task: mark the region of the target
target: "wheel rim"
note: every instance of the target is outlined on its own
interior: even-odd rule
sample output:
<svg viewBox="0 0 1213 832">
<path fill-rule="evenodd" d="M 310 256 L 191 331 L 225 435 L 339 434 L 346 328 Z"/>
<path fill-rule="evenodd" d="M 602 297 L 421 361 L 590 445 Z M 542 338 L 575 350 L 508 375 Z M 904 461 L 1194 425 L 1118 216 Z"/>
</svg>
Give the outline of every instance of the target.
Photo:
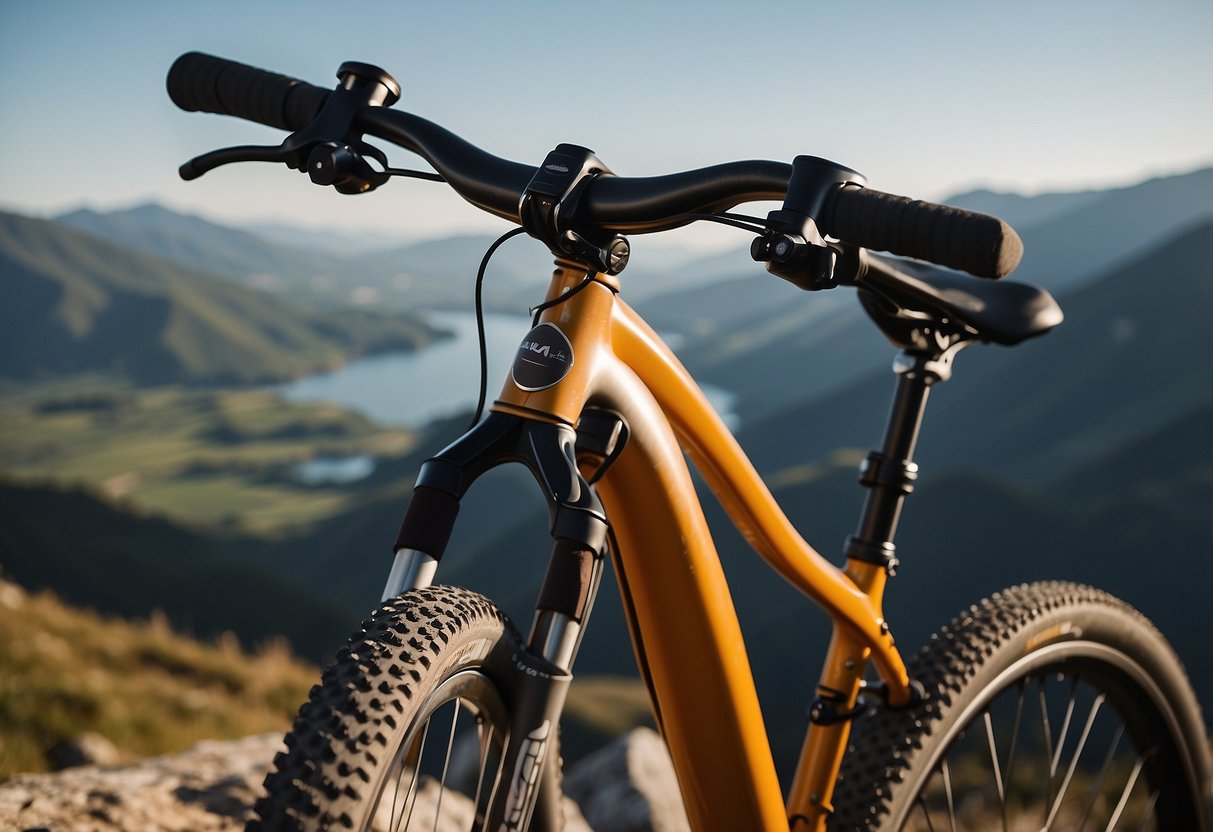
<svg viewBox="0 0 1213 832">
<path fill-rule="evenodd" d="M 449 829 L 482 829 L 485 816 L 499 782 L 501 757 L 508 725 L 507 712 L 493 683 L 478 670 L 466 670 L 447 679 L 427 697 L 401 740 L 381 782 L 376 786 L 371 807 L 361 828 L 366 832 L 445 832 Z"/>
<path fill-rule="evenodd" d="M 1184 804 L 1192 806 L 1190 762 L 1181 757 L 1178 722 L 1156 684 L 1140 666 L 1118 651 L 1087 641 L 1049 646 L 1021 659 L 999 674 L 956 719 L 931 758 L 915 799 L 904 808 L 899 828 L 906 832 L 967 829 L 1022 830 L 1164 830 L 1185 828 Z"/>
</svg>

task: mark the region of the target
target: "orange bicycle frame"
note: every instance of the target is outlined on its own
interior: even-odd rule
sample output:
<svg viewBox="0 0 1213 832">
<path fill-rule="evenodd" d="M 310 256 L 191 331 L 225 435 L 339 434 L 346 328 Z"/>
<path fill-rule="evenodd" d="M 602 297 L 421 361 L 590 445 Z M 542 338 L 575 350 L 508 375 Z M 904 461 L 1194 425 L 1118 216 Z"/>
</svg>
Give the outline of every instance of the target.
<svg viewBox="0 0 1213 832">
<path fill-rule="evenodd" d="M 617 295 L 618 283 L 600 274 L 582 290 L 544 311 L 540 321 L 559 327 L 572 345 L 574 362 L 566 378 L 548 389 L 527 393 L 509 378 L 492 410 L 531 419 L 576 425 L 585 406 L 604 406 L 622 415 L 629 427 L 629 443 L 596 486 L 611 525 L 611 552 L 640 666 L 649 684 L 658 725 L 668 745 L 692 827 L 698 830 L 822 830 L 850 728 L 848 721 L 811 725 L 785 805 L 780 789 L 733 601 L 683 455 L 685 451 L 748 542 L 778 574 L 821 606 L 834 620 L 834 632 L 817 689 L 850 710 L 856 703 L 867 660 L 871 659 L 895 707 L 911 699 L 906 669 L 882 615 L 885 569 L 855 561 L 842 571 L 809 546 L 792 526 L 725 425 L 669 348 Z M 584 268 L 559 261 L 547 296 L 558 299 L 584 279 Z"/>
</svg>

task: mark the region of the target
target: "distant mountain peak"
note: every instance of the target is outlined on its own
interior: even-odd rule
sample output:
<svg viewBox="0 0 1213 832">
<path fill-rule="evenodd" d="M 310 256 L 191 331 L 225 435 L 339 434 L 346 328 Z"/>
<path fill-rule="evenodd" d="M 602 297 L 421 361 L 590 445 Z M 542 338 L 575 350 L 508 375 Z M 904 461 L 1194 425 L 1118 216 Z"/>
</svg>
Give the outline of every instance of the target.
<svg viewBox="0 0 1213 832">
<path fill-rule="evenodd" d="M 1100 187 L 1063 188 L 1051 189 L 1029 194 L 1019 190 L 977 186 L 946 197 L 943 201 L 949 204 L 959 204 L 963 201 L 990 197 L 1029 201 L 1029 200 L 1105 195 L 1169 180 L 1213 178 L 1213 165 L 1206 165 L 1187 171 L 1176 173 L 1162 173 L 1123 184 Z"/>
<path fill-rule="evenodd" d="M 154 201 L 149 201 L 137 204 L 127 209 L 116 211 L 114 213 L 127 215 L 135 217 L 146 218 L 182 217 L 191 219 L 208 221 L 194 213 L 184 212 L 168 208 L 162 204 Z"/>
</svg>

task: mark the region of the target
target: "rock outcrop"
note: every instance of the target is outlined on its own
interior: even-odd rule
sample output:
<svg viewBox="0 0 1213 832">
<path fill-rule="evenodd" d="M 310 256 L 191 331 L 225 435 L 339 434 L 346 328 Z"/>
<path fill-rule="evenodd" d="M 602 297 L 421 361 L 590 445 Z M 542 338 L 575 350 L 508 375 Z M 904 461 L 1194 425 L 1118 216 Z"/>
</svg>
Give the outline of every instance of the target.
<svg viewBox="0 0 1213 832">
<path fill-rule="evenodd" d="M 83 766 L 45 775 L 21 775 L 0 786 L 0 827 L 7 829 L 94 832 L 152 832 L 215 832 L 242 829 L 273 755 L 282 747 L 280 733 L 224 742 L 203 742 L 183 753 L 153 758 L 118 767 Z"/>
<path fill-rule="evenodd" d="M 690 832 L 690 827 L 666 746 L 658 734 L 650 729 L 638 728 L 581 761 L 568 773 L 564 786 L 566 794 L 578 803 L 584 816 L 595 832 Z"/>
<path fill-rule="evenodd" d="M 84 765 L 53 774 L 20 775 L 0 786 L 0 829 L 90 832 L 232 832 L 243 829 L 270 763 L 281 746 L 281 736 L 273 733 L 227 742 L 203 742 L 183 753 L 158 757 L 123 766 Z M 569 771 L 564 784 L 570 797 L 580 801 L 585 817 L 572 800 L 565 799 L 566 832 L 671 832 L 689 829 L 665 746 L 654 731 L 639 728 L 586 759 Z M 470 799 L 449 791 L 441 795 L 444 821 L 438 832 L 467 830 L 472 811 Z M 431 817 L 440 790 L 431 780 L 418 792 L 416 816 Z"/>
</svg>

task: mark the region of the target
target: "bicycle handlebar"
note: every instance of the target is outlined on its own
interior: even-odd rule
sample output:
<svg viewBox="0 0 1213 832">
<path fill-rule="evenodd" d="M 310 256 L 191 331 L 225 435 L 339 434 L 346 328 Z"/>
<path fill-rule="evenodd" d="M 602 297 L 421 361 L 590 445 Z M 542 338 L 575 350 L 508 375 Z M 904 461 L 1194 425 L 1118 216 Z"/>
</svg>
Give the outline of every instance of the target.
<svg viewBox="0 0 1213 832">
<path fill-rule="evenodd" d="M 864 187 L 848 186 L 838 189 L 815 220 L 822 233 L 846 243 L 915 258 L 989 278 L 1003 277 L 1015 268 L 1022 254 L 1022 243 L 1012 228 L 1000 219 L 962 209 L 895 196 Z M 598 176 L 586 191 L 578 210 L 578 219 L 606 232 L 647 233 L 678 227 L 693 220 L 689 215 L 723 211 L 748 201 L 784 199 L 793 166 L 773 161 L 740 161 L 657 177 Z M 298 131 L 310 125 L 328 101 L 329 91 L 289 77 L 193 51 L 178 58 L 166 77 L 169 96 L 181 109 L 235 116 L 283 130 Z M 496 157 L 439 126 L 410 113 L 371 105 L 357 112 L 355 127 L 420 155 L 466 200 L 490 213 L 519 223 L 518 204 L 538 168 Z"/>
</svg>

